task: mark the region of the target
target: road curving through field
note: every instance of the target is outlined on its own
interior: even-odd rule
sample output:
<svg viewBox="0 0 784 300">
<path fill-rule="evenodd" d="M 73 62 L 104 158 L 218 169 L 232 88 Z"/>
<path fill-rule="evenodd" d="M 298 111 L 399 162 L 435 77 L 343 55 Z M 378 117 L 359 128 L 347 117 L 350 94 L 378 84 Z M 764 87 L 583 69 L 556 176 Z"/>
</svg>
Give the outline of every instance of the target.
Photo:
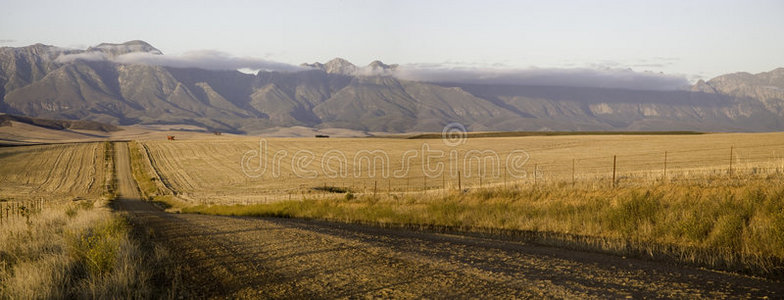
<svg viewBox="0 0 784 300">
<path fill-rule="evenodd" d="M 293 298 L 377 297 L 390 298 L 488 298 L 501 297 L 616 298 L 628 296 L 643 297 L 715 298 L 728 296 L 784 298 L 784 283 L 741 275 L 600 254 L 582 252 L 490 238 L 390 229 L 293 219 L 230 217 L 165 213 L 147 202 L 142 201 L 131 175 L 127 143 L 116 143 L 119 208 L 128 212 L 134 224 L 153 234 L 155 239 L 168 247 L 183 268 L 182 276 L 194 293 L 208 297 Z"/>
</svg>

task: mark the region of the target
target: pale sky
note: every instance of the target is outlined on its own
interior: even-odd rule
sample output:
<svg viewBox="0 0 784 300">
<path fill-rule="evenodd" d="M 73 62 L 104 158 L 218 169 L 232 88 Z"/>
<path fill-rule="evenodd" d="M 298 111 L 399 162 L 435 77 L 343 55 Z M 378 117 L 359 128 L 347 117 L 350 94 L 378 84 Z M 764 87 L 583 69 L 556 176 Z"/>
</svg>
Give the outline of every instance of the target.
<svg viewBox="0 0 784 300">
<path fill-rule="evenodd" d="M 22 46 L 38 43 L 67 47 L 84 48 L 104 42 L 121 42 L 138 39 L 146 41 L 169 55 L 199 50 L 216 50 L 244 57 L 252 57 L 297 65 L 304 62 L 327 61 L 335 57 L 342 57 L 358 65 L 365 65 L 376 59 L 389 63 L 449 65 L 484 68 L 630 68 L 636 71 L 650 71 L 704 78 L 739 71 L 758 73 L 784 66 L 784 1 L 483 1 L 160 1 L 70 1 L 0 0 L 0 46 Z"/>
</svg>

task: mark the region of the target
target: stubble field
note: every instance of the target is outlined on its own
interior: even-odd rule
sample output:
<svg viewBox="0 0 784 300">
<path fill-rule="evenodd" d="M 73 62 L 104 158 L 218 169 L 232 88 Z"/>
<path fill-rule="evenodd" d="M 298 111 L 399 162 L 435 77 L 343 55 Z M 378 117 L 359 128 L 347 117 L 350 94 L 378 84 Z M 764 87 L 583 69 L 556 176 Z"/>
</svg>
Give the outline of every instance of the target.
<svg viewBox="0 0 784 300">
<path fill-rule="evenodd" d="M 457 144 L 435 139 L 422 140 L 370 138 L 327 139 L 305 138 L 263 138 L 267 151 L 260 151 L 259 138 L 205 138 L 170 142 L 159 140 L 141 142 L 140 148 L 152 161 L 164 184 L 187 199 L 203 204 L 266 203 L 284 200 L 318 197 L 329 191 L 350 191 L 354 193 L 413 193 L 425 191 L 433 192 L 484 187 L 562 183 L 578 183 L 608 187 L 612 185 L 613 159 L 615 155 L 616 181 L 619 186 L 649 183 L 662 180 L 675 181 L 698 179 L 707 176 L 728 175 L 730 168 L 736 177 L 784 172 L 784 134 L 778 133 L 758 134 L 714 134 L 692 135 L 515 137 L 462 139 Z M 267 153 L 263 164 L 259 164 L 259 152 Z M 242 165 L 244 155 L 248 160 Z"/>
<path fill-rule="evenodd" d="M 72 200 L 77 197 L 86 198 L 98 198 L 105 190 L 105 180 L 108 173 L 105 158 L 106 147 L 101 143 L 83 143 L 79 144 L 63 144 L 0 148 L 0 195 L 8 201 L 21 201 L 33 199 L 44 199 L 49 202 L 67 200 Z"/>
<path fill-rule="evenodd" d="M 176 141 L 144 141 L 136 145 L 137 159 L 147 166 L 147 175 L 138 176 L 137 181 L 149 181 L 154 194 L 170 195 L 156 199 L 184 212 L 211 214 L 311 218 L 343 222 L 481 232 L 505 232 L 556 245 L 621 254 L 657 257 L 705 266 L 770 275 L 780 273 L 784 254 L 784 196 L 781 183 L 784 172 L 784 133 L 745 134 L 519 137 L 485 138 L 415 140 L 370 138 L 354 139 L 261 139 L 257 138 L 203 139 Z M 265 163 L 259 163 L 259 153 L 265 154 Z"/>
</svg>

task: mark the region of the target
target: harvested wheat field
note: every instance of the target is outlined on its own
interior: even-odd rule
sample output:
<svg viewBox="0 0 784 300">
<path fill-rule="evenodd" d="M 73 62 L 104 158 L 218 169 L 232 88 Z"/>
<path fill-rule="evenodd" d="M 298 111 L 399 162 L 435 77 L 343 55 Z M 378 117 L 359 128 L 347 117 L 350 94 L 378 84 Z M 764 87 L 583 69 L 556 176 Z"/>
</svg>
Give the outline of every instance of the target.
<svg viewBox="0 0 784 300">
<path fill-rule="evenodd" d="M 287 218 L 276 218 L 268 216 L 299 216 L 279 211 L 268 214 L 254 212 L 255 206 L 208 207 L 205 211 L 196 206 L 194 212 L 243 215 L 242 210 L 247 207 L 254 218 L 242 217 L 166 213 L 151 203 L 142 201 L 132 175 L 131 166 L 144 167 L 126 160 L 123 145 L 118 145 L 119 207 L 130 213 L 135 223 L 152 234 L 155 240 L 174 252 L 189 291 L 204 297 L 255 298 L 333 298 L 348 297 L 401 298 L 552 297 L 561 298 L 616 298 L 633 296 L 658 297 L 777 297 L 783 294 L 782 285 L 776 280 L 678 265 L 670 261 L 657 261 L 584 251 L 568 250 L 569 244 L 554 244 L 560 247 L 545 246 L 540 239 L 489 234 L 465 234 L 454 228 L 424 226 L 422 231 L 414 224 L 406 229 Z M 422 203 L 408 199 L 394 202 L 398 212 L 409 211 L 415 215 Z M 324 198 L 324 202 L 361 206 L 378 200 L 363 198 L 356 201 Z M 299 205 L 295 202 L 279 202 L 297 209 L 313 207 L 306 200 Z M 336 212 L 327 204 L 316 209 L 321 212 Z M 326 217 L 316 214 L 304 218 Z M 441 214 L 446 218 L 460 215 Z"/>
<path fill-rule="evenodd" d="M 47 297 L 57 295 L 108 297 L 112 295 L 259 298 L 300 297 L 318 298 L 349 297 L 415 298 L 424 297 L 670 297 L 781 297 L 784 254 L 784 164 L 784 133 L 755 134 L 635 135 L 473 138 L 461 140 L 382 138 L 269 138 L 192 135 L 193 139 L 27 146 L 0 148 L 3 199 L 43 199 L 52 204 L 33 207 L 28 219 L 18 216 L 4 224 L 0 292 L 12 296 Z M 114 207 L 126 217 L 108 211 L 99 204 L 114 198 Z M 34 281 L 29 281 L 31 270 L 45 270 Z M 30 284 L 48 287 L 40 293 Z"/>
<path fill-rule="evenodd" d="M 105 182 L 108 175 L 106 159 L 106 147 L 104 143 L 80 143 L 78 144 L 66 144 L 7 147 L 0 148 L 0 195 L 9 200 L 21 200 L 37 198 L 43 198 L 47 201 L 53 201 L 72 200 L 77 197 L 86 198 L 98 198 L 106 191 Z"/>
<path fill-rule="evenodd" d="M 169 141 L 151 140 L 140 142 L 140 150 L 151 159 L 160 178 L 171 190 L 197 203 L 263 203 L 307 196 L 316 197 L 327 191 L 351 191 L 355 193 L 412 192 L 478 187 L 565 182 L 576 182 L 612 186 L 613 157 L 616 156 L 616 180 L 618 185 L 648 183 L 664 179 L 675 181 L 711 175 L 727 174 L 731 169 L 734 175 L 784 173 L 784 133 L 761 133 L 756 134 L 636 135 L 470 138 L 446 143 L 440 139 L 346 138 L 280 138 L 234 137 Z M 260 163 L 258 152 L 266 153 L 265 159 Z M 423 169 L 423 157 L 427 157 L 429 164 Z"/>
</svg>

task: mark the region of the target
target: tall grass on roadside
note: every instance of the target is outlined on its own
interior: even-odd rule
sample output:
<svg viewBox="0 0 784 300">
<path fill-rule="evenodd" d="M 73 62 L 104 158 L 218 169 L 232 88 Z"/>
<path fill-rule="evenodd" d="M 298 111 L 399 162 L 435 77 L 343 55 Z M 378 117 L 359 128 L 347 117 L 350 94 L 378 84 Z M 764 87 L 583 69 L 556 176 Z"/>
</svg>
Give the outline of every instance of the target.
<svg viewBox="0 0 784 300">
<path fill-rule="evenodd" d="M 144 298 L 152 296 L 148 273 L 141 261 L 142 254 L 136 244 L 128 238 L 129 228 L 122 217 L 112 215 L 107 209 L 94 208 L 92 202 L 83 201 L 79 203 L 71 203 L 46 207 L 37 217 L 29 222 L 20 221 L 6 224 L 0 234 L 0 298 L 99 298 L 124 297 Z"/>
<path fill-rule="evenodd" d="M 616 253 L 660 257 L 712 267 L 771 275 L 784 273 L 784 185 L 781 177 L 775 176 L 745 179 L 706 178 L 685 183 L 659 183 L 651 185 L 627 186 L 614 189 L 589 185 L 552 184 L 548 185 L 479 189 L 466 193 L 437 193 L 410 195 L 393 193 L 375 196 L 367 195 L 319 200 L 310 199 L 244 206 L 199 206 L 183 209 L 184 212 L 229 215 L 311 218 L 342 222 L 384 225 L 422 225 L 427 228 L 439 227 L 462 231 L 524 233 L 546 243 L 577 247 Z"/>
<path fill-rule="evenodd" d="M 49 199 L 26 218 L 7 219 L 0 227 L 0 299 L 105 298 L 170 298 L 183 293 L 177 279 L 176 268 L 170 268 L 169 254 L 164 249 L 151 244 L 148 239 L 134 231 L 124 215 L 111 212 L 108 208 L 110 201 L 116 198 L 112 144 L 107 142 L 104 146 L 106 150 L 103 157 L 106 170 L 103 197 L 70 201 L 65 199 Z"/>
</svg>

